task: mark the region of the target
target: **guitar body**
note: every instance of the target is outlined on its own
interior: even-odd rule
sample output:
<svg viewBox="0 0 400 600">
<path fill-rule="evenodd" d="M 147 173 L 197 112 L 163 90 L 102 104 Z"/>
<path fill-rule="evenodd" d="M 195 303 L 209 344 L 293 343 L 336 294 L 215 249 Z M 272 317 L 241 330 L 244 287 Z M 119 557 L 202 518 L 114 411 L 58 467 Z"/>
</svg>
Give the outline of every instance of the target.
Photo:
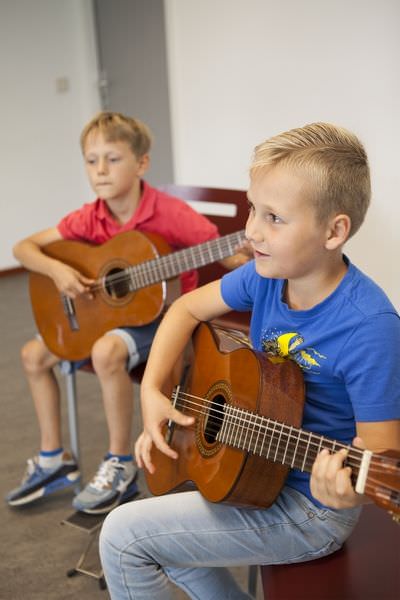
<svg viewBox="0 0 400 600">
<path fill-rule="evenodd" d="M 119 326 L 141 326 L 150 323 L 160 315 L 167 297 L 167 283 L 163 281 L 119 296 L 111 292 L 104 286 L 95 291 L 93 300 L 81 295 L 73 301 L 76 321 L 78 329 L 71 328 L 62 300 L 61 294 L 49 277 L 36 273 L 30 273 L 30 293 L 33 312 L 39 330 L 49 350 L 59 357 L 70 360 L 78 360 L 89 356 L 94 342 L 106 332 Z M 129 231 L 118 235 L 102 245 L 94 246 L 76 241 L 60 240 L 47 245 L 42 249 L 45 254 L 72 266 L 89 278 L 98 279 L 143 262 L 171 252 L 170 246 L 158 235 Z M 172 286 L 179 283 L 176 279 L 171 281 Z"/>
<path fill-rule="evenodd" d="M 271 505 L 283 486 L 289 467 L 266 460 L 260 456 L 222 444 L 214 438 L 220 426 L 215 416 L 224 404 L 236 406 L 297 426 L 301 425 L 304 402 L 304 386 L 302 374 L 297 365 L 291 361 L 273 362 L 263 353 L 256 352 L 238 342 L 227 332 L 202 324 L 195 333 L 193 340 L 195 357 L 184 386 L 185 394 L 196 396 L 196 402 L 204 402 L 204 407 L 192 428 L 181 427 L 174 424 L 170 432 L 166 432 L 167 441 L 179 454 L 179 460 L 171 459 L 153 447 L 151 457 L 157 469 L 153 475 L 146 471 L 146 477 L 149 488 L 153 494 L 158 495 L 195 486 L 211 502 L 223 502 L 243 506 L 266 507 Z M 175 406 L 186 414 L 198 416 L 198 403 L 194 410 L 187 402 Z"/>
</svg>

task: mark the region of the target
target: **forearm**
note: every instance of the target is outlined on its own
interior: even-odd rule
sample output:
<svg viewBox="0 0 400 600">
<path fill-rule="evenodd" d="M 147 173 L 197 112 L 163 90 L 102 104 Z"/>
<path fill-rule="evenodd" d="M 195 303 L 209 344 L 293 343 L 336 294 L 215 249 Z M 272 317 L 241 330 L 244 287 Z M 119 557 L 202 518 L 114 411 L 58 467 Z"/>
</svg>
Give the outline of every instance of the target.
<svg viewBox="0 0 400 600">
<path fill-rule="evenodd" d="M 28 239 L 20 242 L 14 246 L 13 251 L 14 256 L 26 269 L 46 275 L 52 276 L 53 269 L 59 261 L 56 260 L 45 255 L 42 251 L 39 245 Z"/>
<path fill-rule="evenodd" d="M 15 256 L 21 263 L 25 267 L 30 270 L 47 276 L 51 278 L 59 291 L 73 298 L 82 293 L 86 293 L 90 298 L 90 287 L 94 281 L 84 276 L 78 271 L 72 267 L 46 255 L 42 250 L 43 247 L 51 243 L 63 239 L 57 228 L 50 228 L 33 235 L 16 244 L 13 250 Z"/>
<path fill-rule="evenodd" d="M 158 329 L 152 344 L 145 371 L 141 384 L 142 397 L 148 389 L 156 389 L 161 390 L 168 379 L 176 363 L 189 341 L 194 330 L 199 322 L 186 308 L 182 297 L 169 308 Z"/>
<path fill-rule="evenodd" d="M 220 288 L 220 281 L 215 281 L 181 297 L 171 306 L 161 323 L 153 342 L 142 383 L 142 393 L 151 388 L 160 390 L 166 382 L 174 367 L 189 341 L 196 326 L 203 321 L 208 321 L 230 310 L 221 297 Z"/>
</svg>

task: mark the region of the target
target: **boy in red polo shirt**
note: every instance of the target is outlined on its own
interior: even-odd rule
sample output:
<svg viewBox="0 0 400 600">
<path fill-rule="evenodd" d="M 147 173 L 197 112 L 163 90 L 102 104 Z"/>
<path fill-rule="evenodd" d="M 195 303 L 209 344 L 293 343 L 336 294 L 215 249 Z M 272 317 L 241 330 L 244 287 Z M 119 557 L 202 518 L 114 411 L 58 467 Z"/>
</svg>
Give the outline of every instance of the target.
<svg viewBox="0 0 400 600">
<path fill-rule="evenodd" d="M 65 216 L 56 226 L 34 234 L 15 245 L 14 256 L 28 269 L 50 276 L 60 292 L 74 298 L 81 293 L 89 293 L 92 281 L 68 265 L 45 255 L 40 248 L 54 241 L 64 239 L 102 244 L 120 232 L 135 230 L 160 234 L 174 249 L 188 247 L 218 237 L 217 228 L 208 219 L 194 211 L 184 202 L 152 188 L 142 179 L 148 167 L 151 135 L 147 127 L 139 121 L 117 113 L 103 112 L 88 123 L 81 135 L 81 145 L 89 181 L 98 199 Z M 131 437 L 133 407 L 132 384 L 128 372 L 135 366 L 146 360 L 158 323 L 157 321 L 146 326 L 114 329 L 98 339 L 93 346 L 90 358 L 100 382 L 109 435 L 109 448 L 93 479 L 72 501 L 75 509 L 90 513 L 101 513 L 110 511 L 134 485 L 137 472 L 131 453 Z M 34 402 L 40 430 L 40 451 L 38 456 L 28 460 L 28 468 L 21 485 L 7 495 L 6 501 L 13 506 L 23 505 L 75 483 L 79 477 L 78 465 L 63 449 L 61 437 L 60 412 L 60 394 L 53 368 L 60 360 L 47 349 L 42 339 L 36 337 L 22 348 L 22 360 Z M 181 290 L 186 292 L 196 287 L 197 273 L 191 272 L 181 275 Z M 247 255 L 241 253 L 222 262 L 229 268 L 247 260 Z"/>
</svg>

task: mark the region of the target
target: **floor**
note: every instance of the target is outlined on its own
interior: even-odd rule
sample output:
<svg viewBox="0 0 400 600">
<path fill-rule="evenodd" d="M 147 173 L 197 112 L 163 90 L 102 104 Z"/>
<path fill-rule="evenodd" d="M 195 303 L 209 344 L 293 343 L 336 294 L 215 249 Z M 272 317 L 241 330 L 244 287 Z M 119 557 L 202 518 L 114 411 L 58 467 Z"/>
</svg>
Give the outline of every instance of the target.
<svg viewBox="0 0 400 600">
<path fill-rule="evenodd" d="M 24 508 L 10 509 L 4 502 L 0 502 L 0 516 L 2 527 L 0 550 L 0 600 L 65 600 L 78 598 L 82 600 L 106 600 L 109 596 L 107 591 L 101 590 L 97 580 L 87 575 L 79 575 L 69 578 L 66 574 L 77 562 L 90 535 L 78 529 L 60 524 L 71 514 L 72 491 L 64 491 Z M 2 496 L 18 484 L 22 476 L 27 458 L 37 453 L 37 431 L 34 411 L 19 360 L 19 350 L 23 343 L 35 334 L 35 327 L 31 313 L 28 288 L 28 277 L 25 273 L 0 277 L 0 321 L 2 325 L 2 339 L 0 359 L 0 383 L 2 407 L 0 446 L 0 455 L 3 461 L 0 484 Z M 79 418 L 83 475 L 87 477 L 93 473 L 106 449 L 106 431 L 98 384 L 94 376 L 84 373 L 78 373 Z M 96 544 L 94 545 L 85 564 L 88 570 L 98 571 L 99 565 Z M 65 436 L 65 445 L 68 446 L 68 432 L 65 397 L 63 403 L 63 429 Z M 235 569 L 235 574 L 245 587 L 247 581 L 248 568 Z M 140 415 L 135 409 L 134 436 L 140 431 Z M 176 589 L 176 600 L 182 600 L 188 596 Z M 258 583 L 257 599 L 262 598 L 261 587 Z"/>
</svg>

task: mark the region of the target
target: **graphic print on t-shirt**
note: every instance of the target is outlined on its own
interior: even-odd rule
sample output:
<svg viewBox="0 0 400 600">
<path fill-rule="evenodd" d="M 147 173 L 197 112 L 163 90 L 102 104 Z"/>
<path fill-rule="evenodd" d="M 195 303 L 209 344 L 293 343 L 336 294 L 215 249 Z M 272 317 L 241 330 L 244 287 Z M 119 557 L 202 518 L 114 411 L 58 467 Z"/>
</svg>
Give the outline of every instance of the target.
<svg viewBox="0 0 400 600">
<path fill-rule="evenodd" d="M 276 357 L 287 358 L 295 361 L 302 369 L 315 373 L 319 372 L 318 368 L 326 357 L 320 353 L 315 349 L 311 347 L 304 347 L 304 338 L 300 333 L 294 332 L 284 332 L 273 329 L 263 331 L 261 341 L 263 351 Z M 303 348 L 299 348 L 302 344 Z"/>
</svg>

